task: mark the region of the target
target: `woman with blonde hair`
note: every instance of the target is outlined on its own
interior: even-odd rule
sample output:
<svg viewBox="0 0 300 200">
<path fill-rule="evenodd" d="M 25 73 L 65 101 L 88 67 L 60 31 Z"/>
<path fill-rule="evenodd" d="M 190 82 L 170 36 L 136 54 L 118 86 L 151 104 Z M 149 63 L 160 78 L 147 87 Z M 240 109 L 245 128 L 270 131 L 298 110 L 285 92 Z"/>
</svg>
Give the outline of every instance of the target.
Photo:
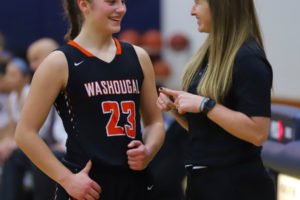
<svg viewBox="0 0 300 200">
<path fill-rule="evenodd" d="M 190 14 L 197 19 L 199 32 L 204 32 L 209 34 L 206 40 L 199 50 L 186 65 L 182 81 L 182 92 L 161 87 L 157 105 L 162 111 L 170 111 L 181 125 L 188 130 L 188 143 L 185 154 L 185 164 L 188 171 L 187 198 L 193 200 L 218 200 L 222 199 L 239 200 L 255 199 L 260 200 L 275 200 L 274 186 L 263 165 L 260 154 L 262 146 L 268 137 L 270 121 L 270 100 L 272 84 L 272 68 L 266 58 L 253 0 L 195 0 Z"/>
</svg>

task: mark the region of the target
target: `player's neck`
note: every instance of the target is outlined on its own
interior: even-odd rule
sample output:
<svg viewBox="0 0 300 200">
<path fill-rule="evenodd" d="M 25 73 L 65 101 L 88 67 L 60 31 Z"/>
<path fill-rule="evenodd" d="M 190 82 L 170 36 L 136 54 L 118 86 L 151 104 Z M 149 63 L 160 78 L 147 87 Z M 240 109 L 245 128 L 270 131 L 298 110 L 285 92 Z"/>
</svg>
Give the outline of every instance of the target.
<svg viewBox="0 0 300 200">
<path fill-rule="evenodd" d="M 112 43 L 112 35 L 107 33 L 101 32 L 94 29 L 86 28 L 84 26 L 78 36 L 73 40 L 81 45 L 85 46 L 99 49 L 108 48 Z"/>
<path fill-rule="evenodd" d="M 108 63 L 112 61 L 115 57 L 117 48 L 115 43 L 112 37 L 112 35 L 95 34 L 95 32 L 89 31 L 84 31 L 84 28 L 80 33 L 74 40 L 77 43 L 83 48 L 92 54 L 96 57 Z"/>
</svg>

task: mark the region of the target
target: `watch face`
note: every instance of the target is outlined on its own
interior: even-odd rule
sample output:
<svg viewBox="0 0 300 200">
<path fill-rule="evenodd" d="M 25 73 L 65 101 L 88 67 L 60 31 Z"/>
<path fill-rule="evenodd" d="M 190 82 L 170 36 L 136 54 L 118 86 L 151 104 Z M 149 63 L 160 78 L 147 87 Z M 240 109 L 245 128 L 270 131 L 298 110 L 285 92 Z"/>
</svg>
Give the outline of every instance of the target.
<svg viewBox="0 0 300 200">
<path fill-rule="evenodd" d="M 209 99 L 205 104 L 205 106 L 207 106 L 209 110 L 213 108 L 215 104 L 215 101 L 211 99 Z"/>
<path fill-rule="evenodd" d="M 214 100 L 210 99 L 209 100 L 205 102 L 203 110 L 204 115 L 205 113 L 206 115 L 208 111 L 209 111 L 215 106 L 216 102 Z"/>
</svg>

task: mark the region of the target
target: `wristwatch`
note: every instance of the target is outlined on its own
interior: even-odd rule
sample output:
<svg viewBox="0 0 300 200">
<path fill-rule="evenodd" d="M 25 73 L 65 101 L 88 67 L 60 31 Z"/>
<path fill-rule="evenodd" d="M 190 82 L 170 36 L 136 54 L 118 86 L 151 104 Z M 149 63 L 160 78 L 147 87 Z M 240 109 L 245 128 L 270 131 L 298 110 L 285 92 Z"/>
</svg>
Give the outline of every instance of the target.
<svg viewBox="0 0 300 200">
<path fill-rule="evenodd" d="M 215 101 L 209 98 L 204 104 L 203 108 L 202 113 L 206 115 L 215 105 L 217 103 Z"/>
</svg>

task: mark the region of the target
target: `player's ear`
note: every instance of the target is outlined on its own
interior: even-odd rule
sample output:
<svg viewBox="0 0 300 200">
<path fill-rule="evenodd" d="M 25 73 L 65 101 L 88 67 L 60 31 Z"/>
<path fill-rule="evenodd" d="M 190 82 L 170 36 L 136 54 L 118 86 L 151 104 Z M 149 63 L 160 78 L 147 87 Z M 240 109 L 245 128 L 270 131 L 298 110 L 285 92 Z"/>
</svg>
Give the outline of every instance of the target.
<svg viewBox="0 0 300 200">
<path fill-rule="evenodd" d="M 91 3 L 87 0 L 74 0 L 76 1 L 78 6 L 82 13 L 87 14 L 90 12 L 91 7 Z"/>
</svg>

